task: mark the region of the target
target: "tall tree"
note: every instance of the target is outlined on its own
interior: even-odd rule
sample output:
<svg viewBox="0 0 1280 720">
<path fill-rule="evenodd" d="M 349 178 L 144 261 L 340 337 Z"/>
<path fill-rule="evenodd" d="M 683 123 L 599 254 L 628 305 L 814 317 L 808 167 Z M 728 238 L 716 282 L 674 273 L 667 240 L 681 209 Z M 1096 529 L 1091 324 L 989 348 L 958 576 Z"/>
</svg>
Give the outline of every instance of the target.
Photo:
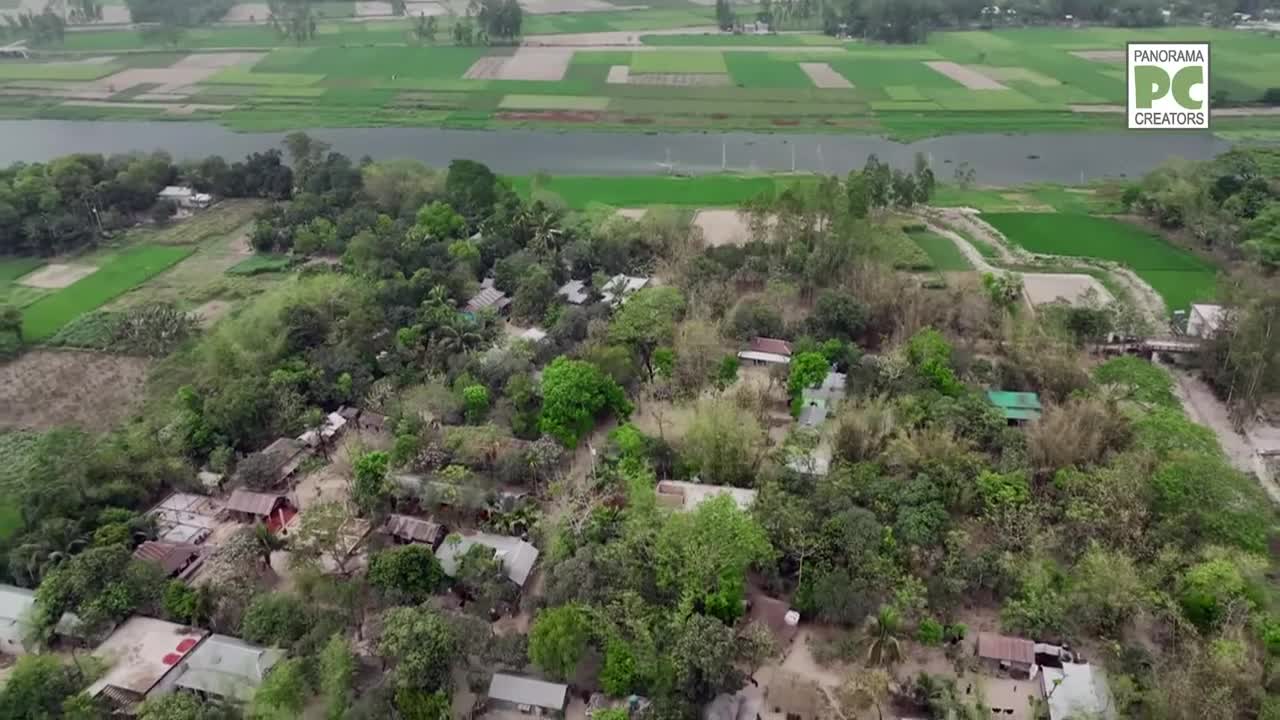
<svg viewBox="0 0 1280 720">
<path fill-rule="evenodd" d="M 571 676 L 586 648 L 591 636 L 592 620 L 586 608 L 575 604 L 571 604 L 540 611 L 530 631 L 528 653 L 531 661 L 554 678 L 563 680 Z"/>
<path fill-rule="evenodd" d="M 675 325 L 683 314 L 685 306 L 684 296 L 679 289 L 671 287 L 645 288 L 630 296 L 616 313 L 609 327 L 609 341 L 628 345 L 638 354 L 651 382 L 655 379 L 654 352 L 661 346 L 669 346 L 673 339 Z"/>
<path fill-rule="evenodd" d="M 438 613 L 426 608 L 397 607 L 387 611 L 383 618 L 383 632 L 378 646 L 379 654 L 393 663 L 396 682 L 402 687 L 428 692 L 447 691 L 449 687 L 449 667 L 457 651 L 457 641 L 450 627 Z"/>
<path fill-rule="evenodd" d="M 619 385 L 590 363 L 560 356 L 544 369 L 542 381 L 543 404 L 540 425 L 541 431 L 555 437 L 569 447 L 576 447 L 578 440 L 589 431 L 598 415 L 607 409 L 622 419 L 629 415 L 632 408 Z"/>
</svg>

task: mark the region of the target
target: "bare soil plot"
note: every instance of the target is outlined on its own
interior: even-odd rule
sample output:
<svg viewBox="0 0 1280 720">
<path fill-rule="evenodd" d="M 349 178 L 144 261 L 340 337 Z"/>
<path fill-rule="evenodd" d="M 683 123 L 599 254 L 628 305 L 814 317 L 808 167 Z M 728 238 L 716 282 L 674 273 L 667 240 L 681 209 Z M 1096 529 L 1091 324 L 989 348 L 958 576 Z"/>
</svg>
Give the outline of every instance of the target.
<svg viewBox="0 0 1280 720">
<path fill-rule="evenodd" d="M 103 65 L 111 63 L 116 59 L 115 56 L 95 56 L 74 60 L 54 61 L 43 63 L 46 65 L 57 66 L 80 65 Z"/>
<path fill-rule="evenodd" d="M 270 15 L 270 7 L 265 3 L 239 3 L 232 6 L 222 20 L 224 22 L 265 22 Z"/>
<path fill-rule="evenodd" d="M 391 3 L 380 0 L 359 0 L 354 3 L 355 7 L 355 15 L 358 17 L 370 17 L 389 16 L 393 15 Z"/>
<path fill-rule="evenodd" d="M 1023 275 L 1024 291 L 1033 305 L 1041 305 L 1062 301 L 1074 306 L 1083 304 L 1090 291 L 1094 292 L 1098 300 L 1109 303 L 1115 300 L 1108 290 L 1095 278 L 1089 275 L 1060 273 L 1036 273 Z"/>
<path fill-rule="evenodd" d="M 606 80 L 607 84 L 628 84 L 630 80 L 630 67 L 626 65 L 615 65 L 610 67 Z"/>
<path fill-rule="evenodd" d="M 696 73 L 657 73 L 637 74 L 631 73 L 628 78 L 627 84 L 678 87 L 715 87 L 730 86 L 733 82 L 728 74 Z"/>
<path fill-rule="evenodd" d="M 817 88 L 853 89 L 853 84 L 846 78 L 837 72 L 827 63 L 817 63 L 803 62 L 798 64 Z"/>
<path fill-rule="evenodd" d="M 1071 51 L 1070 54 L 1083 59 L 1098 62 L 1117 63 L 1121 63 L 1125 61 L 1126 55 L 1124 50 L 1086 50 L 1082 51 Z"/>
<path fill-rule="evenodd" d="M 45 289 L 58 289 L 66 287 L 96 271 L 97 267 L 92 265 L 51 263 L 17 280 L 18 284 Z"/>
<path fill-rule="evenodd" d="M 207 329 L 229 313 L 232 307 L 232 303 L 224 300 L 211 300 L 197 307 L 193 312 L 200 326 Z"/>
<path fill-rule="evenodd" d="M 481 80 L 498 79 L 507 62 L 510 58 L 506 56 L 485 56 L 475 61 L 469 69 L 463 75 L 463 79 Z"/>
<path fill-rule="evenodd" d="M 925 61 L 927 66 L 969 89 L 978 90 L 1008 90 L 1006 86 L 981 73 L 973 67 L 961 65 L 951 61 Z"/>
<path fill-rule="evenodd" d="M 132 17 L 127 5 L 111 5 L 100 5 L 102 16 L 100 24 L 127 24 L 132 22 Z"/>
<path fill-rule="evenodd" d="M 405 14 L 409 17 L 423 17 L 442 16 L 447 14 L 447 10 L 439 4 L 434 2 L 407 2 Z"/>
<path fill-rule="evenodd" d="M 92 432 L 108 430 L 126 418 L 141 395 L 149 364 L 146 359 L 80 351 L 37 351 L 29 351 L 13 361 L 0 366 L 0 427 L 41 430 L 66 425 L 77 426 Z"/>
<path fill-rule="evenodd" d="M 168 68 L 172 70 L 203 69 L 223 69 L 237 65 L 257 62 L 265 57 L 265 53 L 242 52 L 222 52 L 218 53 L 194 53 L 180 59 Z"/>
<path fill-rule="evenodd" d="M 536 14 L 565 13 L 592 11 L 613 11 L 621 8 L 600 0 L 524 0 L 521 4 L 522 9 L 527 13 Z"/>
<path fill-rule="evenodd" d="M 647 208 L 621 208 L 616 211 L 617 215 L 633 220 L 638 220 L 643 218 L 647 212 Z"/>
<path fill-rule="evenodd" d="M 113 93 L 124 91 L 139 85 L 156 85 L 148 92 L 156 94 L 180 94 L 183 89 L 205 80 L 227 67 L 254 62 L 264 57 L 264 53 L 197 53 L 185 57 L 168 68 L 138 68 L 125 70 L 86 84 L 76 89 L 91 90 L 105 90 Z"/>
<path fill-rule="evenodd" d="M 744 245 L 750 238 L 750 232 L 746 218 L 738 210 L 699 210 L 693 220 L 694 225 L 702 230 L 704 241 L 711 246 L 734 245 Z"/>
<path fill-rule="evenodd" d="M 521 47 L 508 59 L 499 72 L 497 78 L 505 80 L 554 81 L 563 80 L 573 56 L 572 49 L 554 48 Z"/>
</svg>

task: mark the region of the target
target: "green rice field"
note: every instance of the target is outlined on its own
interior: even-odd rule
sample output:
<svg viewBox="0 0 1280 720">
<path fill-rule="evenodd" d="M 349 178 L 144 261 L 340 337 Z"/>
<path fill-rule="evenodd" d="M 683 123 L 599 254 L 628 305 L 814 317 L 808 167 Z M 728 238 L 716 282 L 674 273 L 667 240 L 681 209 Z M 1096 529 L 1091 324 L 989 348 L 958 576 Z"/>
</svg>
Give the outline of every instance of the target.
<svg viewBox="0 0 1280 720">
<path fill-rule="evenodd" d="M 966 257 L 951 240 L 929 231 L 914 231 L 907 233 L 911 240 L 925 252 L 932 264 L 934 270 L 945 272 L 959 272 L 972 270 L 973 266 Z"/>
<path fill-rule="evenodd" d="M 1114 219 L 1067 213 L 1025 213 L 983 213 L 982 218 L 1003 233 L 1010 241 L 1036 253 L 1109 260 L 1129 267 L 1160 294 L 1171 311 L 1186 308 L 1192 303 L 1213 299 L 1216 269 L 1213 265 L 1145 230 Z"/>
<path fill-rule="evenodd" d="M 60 328 L 82 314 L 93 310 L 172 266 L 192 252 L 193 248 L 180 246 L 142 245 L 126 249 L 105 259 L 93 273 L 66 287 L 51 293 L 25 308 L 23 315 L 23 333 L 31 341 L 40 341 L 53 336 Z"/>
<path fill-rule="evenodd" d="M 297 47 L 286 44 L 267 26 L 216 26 L 185 31 L 173 49 L 135 30 L 98 30 L 68 33 L 58 51 L 113 54 L 109 64 L 0 62 L 0 84 L 20 91 L 23 84 L 101 80 L 126 67 L 163 68 L 192 51 L 210 48 L 242 49 L 268 53 L 260 62 L 227 68 L 196 85 L 190 102 L 235 107 L 230 112 L 196 112 L 195 119 L 215 117 L 235 130 L 270 131 L 314 127 L 437 126 L 467 128 L 543 126 L 632 130 L 827 132 L 880 134 L 903 140 L 957 133 L 1059 132 L 1113 130 L 1121 125 L 1120 114 L 1075 112 L 1075 105 L 1121 105 L 1125 99 L 1124 75 L 1117 64 L 1074 54 L 1086 50 L 1118 50 L 1131 40 L 1207 40 L 1213 44 L 1212 82 L 1234 102 L 1254 102 L 1279 82 L 1280 38 L 1202 26 L 1135 30 L 1116 28 L 1042 28 L 935 32 L 921 45 L 883 45 L 839 40 L 814 33 L 743 35 L 713 33 L 645 34 L 646 30 L 705 27 L 715 19 L 712 8 L 666 5 L 634 10 L 525 15 L 524 34 L 612 32 L 635 33 L 645 49 L 564 48 L 568 69 L 561 79 L 527 80 L 466 79 L 467 71 L 484 57 L 494 64 L 515 52 L 512 47 L 449 46 L 451 20 L 443 18 L 434 44 L 415 40 L 409 19 L 358 22 L 321 21 L 314 38 Z M 149 108 L 71 107 L 46 97 L 12 95 L 0 104 L 0 117 L 95 119 L 151 117 Z M 1215 131 L 1226 137 L 1252 139 L 1280 138 L 1280 116 L 1214 118 Z M 926 64 L 946 60 L 1005 85 L 1005 89 L 971 89 Z M 648 84 L 607 81 L 612 66 L 626 67 L 631 75 L 710 75 L 712 80 Z M 799 64 L 824 63 L 853 87 L 818 88 Z M 137 103 L 142 91 L 128 90 L 112 99 Z M 591 110 L 596 117 L 563 117 L 563 111 Z M 1013 202 L 1001 209 L 1028 209 L 1025 203 Z M 427 97 L 449 92 L 447 103 Z M 1070 198 L 1045 203 L 1057 209 Z M 1092 212 L 1078 203 L 1071 211 Z"/>
</svg>

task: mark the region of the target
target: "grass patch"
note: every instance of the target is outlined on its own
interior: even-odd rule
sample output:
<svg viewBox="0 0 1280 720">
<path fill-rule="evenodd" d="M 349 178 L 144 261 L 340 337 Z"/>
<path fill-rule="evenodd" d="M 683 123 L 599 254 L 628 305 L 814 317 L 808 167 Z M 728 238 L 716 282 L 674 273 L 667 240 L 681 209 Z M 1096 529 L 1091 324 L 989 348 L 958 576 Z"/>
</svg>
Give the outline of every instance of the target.
<svg viewBox="0 0 1280 720">
<path fill-rule="evenodd" d="M 44 261 L 40 258 L 30 257 L 0 257 L 0 290 L 43 265 Z"/>
<path fill-rule="evenodd" d="M 497 107 L 508 110 L 569 110 L 602 111 L 608 107 L 610 99 L 606 97 L 595 96 L 524 95 L 520 94 L 505 95 Z"/>
<path fill-rule="evenodd" d="M 321 74 L 334 78 L 400 78 L 460 78 L 479 59 L 491 53 L 485 47 L 350 47 L 346 48 L 320 48 L 304 53 L 275 51 L 255 67 L 255 71 L 314 74 Z"/>
<path fill-rule="evenodd" d="M 226 274 L 236 276 L 252 276 L 262 274 L 283 272 L 289 269 L 295 261 L 288 256 L 271 254 L 257 254 L 246 259 L 227 269 Z"/>
<path fill-rule="evenodd" d="M 678 46 L 727 47 L 738 46 L 761 47 L 824 46 L 840 45 L 841 41 L 832 37 L 818 34 L 754 35 L 714 34 L 701 34 L 669 35 L 642 35 L 640 39 L 642 44 L 653 46 Z"/>
<path fill-rule="evenodd" d="M 951 271 L 968 271 L 973 269 L 972 264 L 954 242 L 947 238 L 929 231 L 908 231 L 908 235 L 916 245 L 922 249 L 929 258 L 935 270 L 946 272 Z"/>
<path fill-rule="evenodd" d="M 729 72 L 722 53 L 698 51 L 656 51 L 632 53 L 631 72 L 637 74 L 679 73 L 704 74 L 721 74 Z"/>
<path fill-rule="evenodd" d="M 22 528 L 22 516 L 16 501 L 18 484 L 24 482 L 35 469 L 34 457 L 40 438 L 38 434 L 26 431 L 0 431 L 0 487 L 6 488 L 5 499 L 0 501 L 0 541 L 4 541 Z"/>
<path fill-rule="evenodd" d="M 121 66 L 113 63 L 103 64 L 78 63 L 58 64 L 47 64 L 28 62 L 2 62 L 0 66 L 0 80 L 73 81 L 89 81 L 101 78 L 119 71 Z"/>
<path fill-rule="evenodd" d="M 812 83 L 807 74 L 794 62 L 785 62 L 770 57 L 768 53 L 752 52 L 724 53 L 724 60 L 734 83 L 740 87 L 761 88 L 789 88 L 806 89 L 812 87 Z"/>
<path fill-rule="evenodd" d="M 992 213 L 982 215 L 984 219 L 1003 233 L 1010 240 L 1033 252 L 1065 256 L 1097 258 L 1117 262 L 1129 267 L 1160 294 L 1170 310 L 1186 308 L 1193 302 L 1212 299 L 1216 272 L 1213 265 L 1145 230 L 1113 219 L 1066 213 Z"/>
<path fill-rule="evenodd" d="M 221 71 L 203 81 L 206 84 L 218 84 L 262 86 L 280 86 L 293 87 L 313 85 L 323 80 L 326 76 L 319 74 L 287 73 L 268 73 L 256 72 L 243 67 L 231 67 Z"/>
<path fill-rule="evenodd" d="M 601 203 L 618 207 L 640 207 L 660 205 L 675 205 L 699 207 L 735 206 L 762 193 L 775 192 L 789 185 L 815 182 L 811 177 L 796 178 L 728 175 L 709 175 L 694 177 L 637 176 L 630 177 L 554 176 L 540 185 L 538 190 L 557 194 L 571 209 L 582 209 L 593 203 Z M 524 197 L 528 197 L 531 189 L 531 178 L 523 176 L 510 178 L 513 188 Z"/>
<path fill-rule="evenodd" d="M 191 247 L 144 245 L 126 249 L 98 267 L 96 272 L 35 302 L 26 308 L 23 314 L 24 335 L 34 341 L 48 339 L 69 322 L 84 313 L 93 310 L 175 264 L 193 251 Z"/>
</svg>

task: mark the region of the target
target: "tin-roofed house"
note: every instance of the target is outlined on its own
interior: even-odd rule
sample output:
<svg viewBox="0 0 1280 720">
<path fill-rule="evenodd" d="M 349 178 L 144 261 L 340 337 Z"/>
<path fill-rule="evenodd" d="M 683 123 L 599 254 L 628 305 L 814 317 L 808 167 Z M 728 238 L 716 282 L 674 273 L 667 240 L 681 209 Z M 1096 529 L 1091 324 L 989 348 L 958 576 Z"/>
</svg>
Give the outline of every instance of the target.
<svg viewBox="0 0 1280 720">
<path fill-rule="evenodd" d="M 649 285 L 651 279 L 647 277 L 640 277 L 618 274 L 609 279 L 601 289 L 601 296 L 603 301 L 613 307 L 617 307 L 626 302 L 629 297 Z"/>
<path fill-rule="evenodd" d="M 506 311 L 512 301 L 505 293 L 495 287 L 493 278 L 485 278 L 481 284 L 480 289 L 473 297 L 469 299 L 464 308 L 467 313 L 473 314 L 485 309 L 491 308 L 500 313 Z"/>
<path fill-rule="evenodd" d="M 31 616 L 36 602 L 35 591 L 10 585 L 0 585 L 0 654 L 19 656 L 28 653 L 26 643 L 28 634 L 31 628 Z M 66 638 L 78 641 L 82 640 L 79 618 L 74 613 L 65 613 L 54 628 L 54 638 Z"/>
<path fill-rule="evenodd" d="M 215 634 L 209 636 L 184 658 L 174 684 L 175 688 L 193 693 L 205 700 L 214 699 L 241 701 L 250 700 L 273 666 L 284 657 L 282 650 L 254 645 L 229 636 Z"/>
<path fill-rule="evenodd" d="M 421 544 L 426 545 L 434 551 L 446 537 L 445 528 L 437 523 L 406 515 L 396 514 L 390 514 L 383 526 L 383 532 L 392 537 L 398 544 Z"/>
<path fill-rule="evenodd" d="M 446 574 L 452 577 L 456 575 L 461 558 L 473 547 L 478 545 L 492 549 L 496 560 L 501 564 L 508 578 L 519 587 L 524 587 L 539 556 L 539 550 L 531 544 L 519 538 L 508 536 L 480 533 L 465 535 L 455 533 L 447 537 L 436 550 L 435 554 Z"/>
<path fill-rule="evenodd" d="M 243 489 L 237 489 L 232 494 L 224 507 L 237 521 L 254 523 L 261 522 L 274 532 L 286 526 L 296 514 L 297 510 L 285 495 L 280 494 L 255 492 Z"/>
<path fill-rule="evenodd" d="M 159 541 L 146 541 L 137 547 L 133 554 L 133 558 L 156 565 L 166 577 L 186 580 L 191 577 L 200 566 L 203 555 L 203 547 L 194 544 Z"/>
<path fill-rule="evenodd" d="M 987 397 L 998 409 L 1010 425 L 1022 424 L 1040 418 L 1043 409 L 1037 394 L 1030 392 L 1017 392 L 994 390 L 987 390 Z"/>
<path fill-rule="evenodd" d="M 488 699 L 487 704 L 490 709 L 512 711 L 532 716 L 542 716 L 561 717 L 566 705 L 568 694 L 568 686 L 527 677 L 496 672 L 492 677 L 487 693 Z"/>
<path fill-rule="evenodd" d="M 581 280 L 570 280 L 560 287 L 557 291 L 557 295 L 564 298 L 568 303 L 576 305 L 583 305 L 589 300 L 590 296 L 585 282 Z"/>
<path fill-rule="evenodd" d="M 976 641 L 976 654 L 979 660 L 991 670 L 1003 671 L 1018 677 L 1030 677 L 1036 664 L 1035 651 L 1035 643 L 1030 640 L 985 632 L 979 632 Z"/>
<path fill-rule="evenodd" d="M 279 438 L 255 455 L 260 459 L 261 467 L 253 469 L 255 473 L 262 472 L 271 483 L 282 484 L 292 478 L 307 455 L 307 445 L 299 439 L 287 438 Z M 245 470 L 237 472 L 239 482 L 244 483 Z"/>
<path fill-rule="evenodd" d="M 741 351 L 737 354 L 738 358 L 756 365 L 764 365 L 789 364 L 793 352 L 790 343 L 780 339 L 760 337 L 755 337 L 751 341 L 747 349 Z"/>
<path fill-rule="evenodd" d="M 1077 718 L 1087 718 L 1101 720 L 1114 720 L 1118 715 L 1115 703 L 1111 695 L 1107 681 L 1101 669 L 1090 664 L 1065 662 L 1059 667 L 1043 667 L 1041 674 L 1041 687 L 1046 697 L 1050 720 L 1073 720 Z"/>
<path fill-rule="evenodd" d="M 134 714 L 138 705 L 150 695 L 167 694 L 173 690 L 181 661 L 197 646 L 207 633 L 203 631 L 156 619 L 135 616 L 123 623 L 94 651 L 94 655 L 110 666 L 107 672 L 85 690 L 90 697 L 101 698 L 119 713 Z"/>
</svg>

